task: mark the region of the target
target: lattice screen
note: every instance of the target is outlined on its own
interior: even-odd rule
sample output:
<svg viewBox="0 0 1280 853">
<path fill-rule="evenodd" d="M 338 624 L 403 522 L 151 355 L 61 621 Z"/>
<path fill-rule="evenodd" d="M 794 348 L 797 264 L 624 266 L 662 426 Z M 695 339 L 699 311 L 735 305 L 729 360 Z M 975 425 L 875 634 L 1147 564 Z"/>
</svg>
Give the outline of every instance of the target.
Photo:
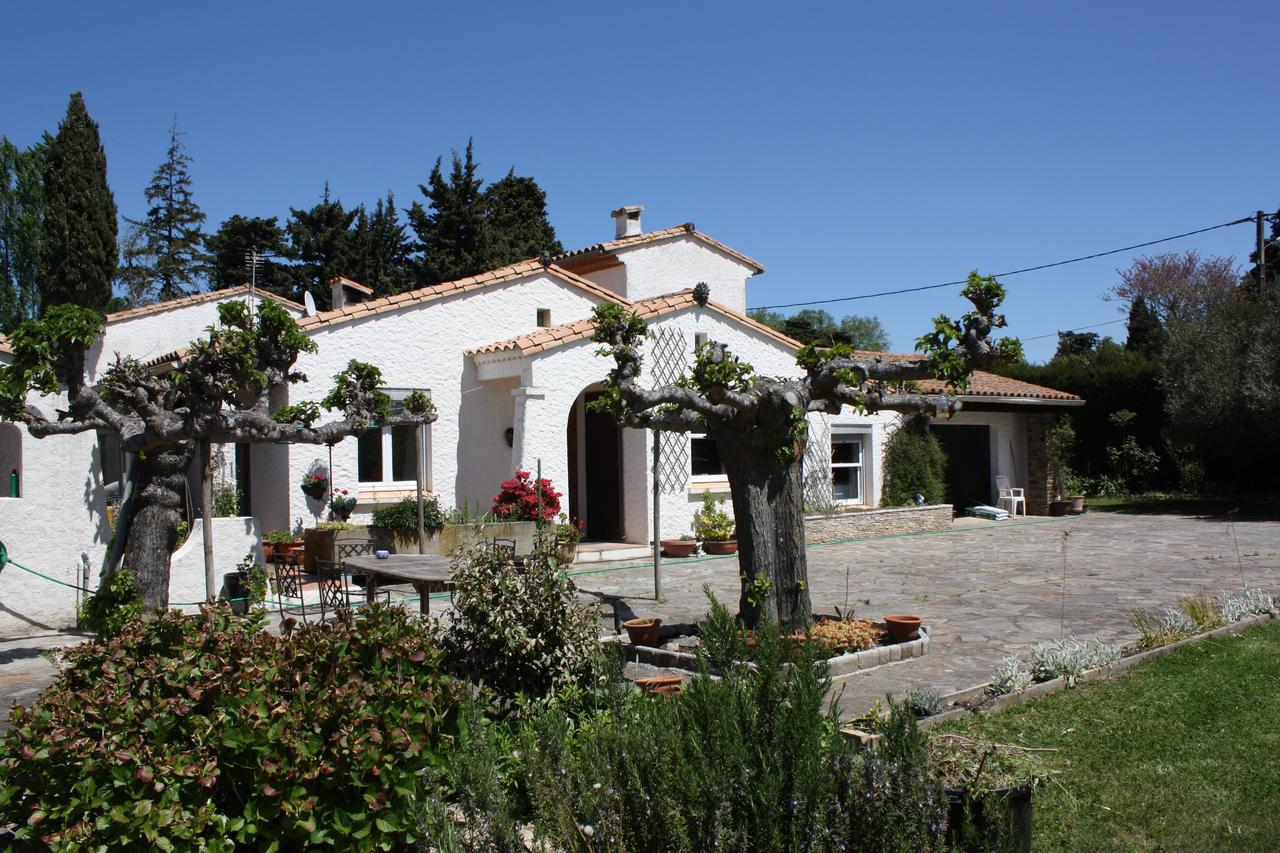
<svg viewBox="0 0 1280 853">
<path fill-rule="evenodd" d="M 830 426 L 826 417 L 811 420 L 806 451 L 802 466 L 804 501 L 807 509 L 826 509 L 834 504 L 832 485 L 830 451 L 831 453 Z"/>
<path fill-rule="evenodd" d="M 686 337 L 679 329 L 658 327 L 652 330 L 653 336 L 649 343 L 648 369 L 655 387 L 675 381 L 684 372 L 686 365 Z M 660 489 L 664 494 L 679 494 L 687 491 L 689 471 L 689 437 L 682 433 L 662 432 L 659 438 L 660 454 L 659 467 Z"/>
</svg>

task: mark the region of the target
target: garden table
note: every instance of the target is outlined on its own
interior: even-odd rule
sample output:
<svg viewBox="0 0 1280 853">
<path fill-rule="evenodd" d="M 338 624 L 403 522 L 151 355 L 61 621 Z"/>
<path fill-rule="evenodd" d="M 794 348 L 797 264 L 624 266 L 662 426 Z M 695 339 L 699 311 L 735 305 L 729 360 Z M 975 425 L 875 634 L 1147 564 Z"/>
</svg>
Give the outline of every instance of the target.
<svg viewBox="0 0 1280 853">
<path fill-rule="evenodd" d="M 369 555 L 346 558 L 343 562 L 349 570 L 364 573 L 367 579 L 365 589 L 367 598 L 371 603 L 376 594 L 378 582 L 384 580 L 411 584 L 420 597 L 420 613 L 429 614 L 430 593 L 450 591 L 454 588 L 451 570 L 452 558 L 447 556 L 410 554 L 391 554 L 385 560 Z"/>
</svg>

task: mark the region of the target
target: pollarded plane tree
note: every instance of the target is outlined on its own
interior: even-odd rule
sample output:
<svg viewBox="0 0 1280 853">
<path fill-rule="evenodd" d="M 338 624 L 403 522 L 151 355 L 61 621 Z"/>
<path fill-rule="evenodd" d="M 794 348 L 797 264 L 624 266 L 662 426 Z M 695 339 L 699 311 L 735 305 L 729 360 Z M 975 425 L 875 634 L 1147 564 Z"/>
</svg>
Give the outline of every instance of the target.
<svg viewBox="0 0 1280 853">
<path fill-rule="evenodd" d="M 320 405 L 307 401 L 270 410 L 271 389 L 307 381 L 305 375 L 293 368 L 298 356 L 318 349 L 280 305 L 263 299 L 253 311 L 245 301 L 229 301 L 218 306 L 220 325 L 208 329 L 208 336 L 192 343 L 176 368 L 160 371 L 119 355 L 95 384 L 85 375 L 86 353 L 104 331 L 100 314 L 72 304 L 50 307 L 42 319 L 25 321 L 11 337 L 13 362 L 0 368 L 0 419 L 23 423 L 36 439 L 99 430 L 118 435 L 122 449 L 132 455 L 113 544 L 103 572 L 110 573 L 123 563 L 132 572 L 146 608 L 155 611 L 167 606 L 170 554 L 176 545 L 186 470 L 200 443 L 275 443 L 332 445 L 373 425 L 426 424 L 437 419 L 432 402 L 421 392 L 408 396 L 400 413 L 392 414 L 390 398 L 379 389 L 381 374 L 375 366 L 353 360 L 337 376 L 322 405 L 339 416 L 319 425 Z M 51 395 L 66 390 L 66 406 L 50 418 L 27 398 L 32 394 Z"/>
<path fill-rule="evenodd" d="M 800 379 L 757 376 L 751 366 L 732 355 L 723 344 L 710 342 L 698 348 L 691 369 L 673 383 L 647 388 L 642 378 L 642 345 L 649 333 L 643 319 L 614 304 L 596 307 L 594 340 L 604 346 L 597 352 L 615 359 L 604 392 L 594 405 L 628 427 L 704 433 L 715 442 L 730 486 L 737 531 L 741 585 L 740 618 L 750 626 L 766 615 L 787 628 L 800 629 L 811 620 L 804 541 L 802 462 L 808 435 L 808 414 L 820 411 L 833 416 L 846 404 L 862 412 L 893 411 L 949 416 L 961 407 L 954 393 L 965 388 L 972 370 L 994 362 L 1021 357 L 1017 339 L 990 340 L 990 332 L 1007 324 L 998 310 L 1005 293 L 995 278 L 971 273 L 962 293 L 974 307 L 958 320 L 937 316 L 932 331 L 918 340 L 919 356 L 885 358 L 840 345 L 823 348 L 806 346 L 797 351 L 797 363 L 805 373 Z M 921 379 L 943 379 L 948 391 L 937 394 L 920 393 L 916 384 Z M 700 284 L 694 297 L 704 305 L 709 291 Z"/>
</svg>

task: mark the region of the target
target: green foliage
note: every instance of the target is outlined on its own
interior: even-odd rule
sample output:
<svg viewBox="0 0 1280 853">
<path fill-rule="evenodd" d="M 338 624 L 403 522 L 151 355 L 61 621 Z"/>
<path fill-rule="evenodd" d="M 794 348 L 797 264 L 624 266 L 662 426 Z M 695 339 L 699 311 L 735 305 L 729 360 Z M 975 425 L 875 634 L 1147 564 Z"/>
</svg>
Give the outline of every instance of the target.
<svg viewBox="0 0 1280 853">
<path fill-rule="evenodd" d="M 265 600 L 268 586 L 268 579 L 265 566 L 257 561 L 254 553 L 250 550 L 236 566 L 236 571 L 243 579 L 250 601 L 257 603 Z"/>
<path fill-rule="evenodd" d="M 295 540 L 295 536 L 291 531 L 283 530 L 267 531 L 262 536 L 263 542 L 274 546 L 279 545 L 287 545 L 292 544 Z"/>
<path fill-rule="evenodd" d="M 1071 466 L 1076 445 L 1076 434 L 1070 416 L 1064 414 L 1059 416 L 1054 425 L 1046 431 L 1044 440 L 1046 457 L 1056 490 L 1060 495 L 1070 491 L 1070 482 L 1073 477 Z"/>
<path fill-rule="evenodd" d="M 904 699 L 906 706 L 918 717 L 934 716 L 943 710 L 943 699 L 935 692 L 925 688 L 915 688 L 908 691 Z"/>
<path fill-rule="evenodd" d="M 750 317 L 807 345 L 826 346 L 841 344 L 863 351 L 885 351 L 889 349 L 889 339 L 883 325 L 877 317 L 869 316 L 847 315 L 837 323 L 830 313 L 824 310 L 804 309 L 789 317 L 777 312 L 756 309 L 748 312 Z"/>
<path fill-rule="evenodd" d="M 1165 341 L 1165 331 L 1157 314 L 1147 304 L 1145 298 L 1137 297 L 1131 304 L 1127 324 L 1126 349 L 1154 359 L 1159 357 Z"/>
<path fill-rule="evenodd" d="M 95 342 L 103 327 L 103 317 L 90 309 L 74 305 L 51 305 L 40 319 L 29 319 L 22 322 L 8 339 L 14 354 L 9 365 L 0 364 L 0 420 L 21 420 L 27 394 L 32 391 L 42 394 L 56 394 L 60 389 L 59 368 L 75 367 L 75 358 Z"/>
<path fill-rule="evenodd" d="M 299 423 L 309 428 L 320 418 L 321 413 L 318 405 L 311 401 L 303 401 L 295 404 L 287 404 L 278 408 L 271 416 L 274 421 L 285 424 L 294 423 Z"/>
<path fill-rule="evenodd" d="M 259 620 L 237 620 L 223 607 L 206 607 L 196 619 L 168 612 L 131 622 L 113 641 L 82 645 L 67 652 L 68 666 L 31 709 L 15 708 L 10 715 L 11 730 L 0 739 L 0 820 L 18 825 L 20 838 L 43 838 L 54 850 L 80 850 L 85 846 L 232 849 L 402 849 L 418 837 L 417 795 L 420 778 L 438 763 L 454 728 L 460 687 L 438 673 L 439 655 L 426 628 L 400 608 L 369 607 L 360 619 L 308 625 L 279 636 L 260 629 Z"/>
<path fill-rule="evenodd" d="M 341 267 L 341 274 L 372 289 L 376 298 L 408 290 L 413 285 L 409 259 L 411 245 L 406 233 L 405 224 L 400 221 L 393 194 L 389 191 L 386 198 L 377 200 L 371 213 L 363 204 L 357 208 L 354 228 L 350 234 L 345 261 Z"/>
<path fill-rule="evenodd" d="M 717 500 L 709 490 L 704 490 L 701 497 L 702 507 L 694 516 L 692 527 L 696 538 L 702 541 L 718 542 L 731 540 L 734 532 L 734 518 L 724 509 L 725 501 L 722 497 Z"/>
<path fill-rule="evenodd" d="M 376 366 L 352 359 L 344 370 L 335 376 L 333 388 L 322 401 L 322 405 L 327 409 L 340 411 L 362 424 L 381 424 L 391 417 L 391 398 L 379 389 L 382 383 L 382 373 Z"/>
<path fill-rule="evenodd" d="M 544 254 L 558 255 L 563 249 L 547 219 L 545 193 L 532 178 L 516 176 L 513 171 L 484 190 L 474 157 L 473 143 L 470 139 L 463 156 L 453 153 L 450 172 L 447 179 L 441 169 L 442 159 L 438 158 L 426 184 L 418 186 L 429 206 L 415 201 L 407 212 L 408 221 L 418 238 L 423 255 L 418 265 L 417 282 L 420 286 L 454 280 Z"/>
<path fill-rule="evenodd" d="M 127 568 L 122 568 L 103 579 L 98 589 L 80 604 L 78 612 L 78 622 L 83 629 L 93 632 L 100 640 L 116 636 L 125 625 L 140 617 L 142 613 L 142 602 L 132 575 Z"/>
<path fill-rule="evenodd" d="M 510 562 L 486 542 L 468 550 L 455 562 L 452 618 L 444 630 L 442 642 L 448 652 L 448 666 L 463 678 L 491 689 L 502 698 L 540 700 L 572 688 L 591 688 L 599 677 L 598 644 L 599 624 L 597 614 L 579 602 L 575 585 L 542 546 L 531 556 Z"/>
<path fill-rule="evenodd" d="M 47 134 L 43 140 L 24 150 L 18 148 L 8 138 L 0 137 L 0 334 L 9 334 L 25 319 L 38 316 L 40 305 L 40 272 L 44 201 L 43 176 L 50 138 Z"/>
<path fill-rule="evenodd" d="M 218 518 L 236 517 L 240 515 L 243 495 L 240 489 L 234 485 L 228 484 L 215 489 L 213 499 L 213 517 Z"/>
<path fill-rule="evenodd" d="M 919 338 L 916 343 L 918 350 L 928 356 L 928 363 L 934 376 L 945 381 L 950 388 L 961 390 L 967 387 L 970 369 L 959 348 L 966 344 L 964 333 L 969 324 L 990 313 L 995 317 L 994 327 L 1004 326 L 1004 316 L 993 313 L 1003 301 L 1006 292 L 993 275 L 984 277 L 972 270 L 961 296 L 971 301 L 975 307 L 955 322 L 942 314 L 935 318 L 933 331 Z M 1016 339 L 1007 337 L 991 342 L 995 362 L 1016 362 L 1022 359 L 1021 343 Z"/>
<path fill-rule="evenodd" d="M 886 748 L 863 752 L 839 733 L 835 713 L 823 713 L 829 681 L 826 668 L 809 659 L 784 668 L 778 629 L 766 622 L 757 633 L 757 667 L 727 665 L 741 632 L 718 602 L 709 617 L 709 657 L 680 696 L 656 698 L 629 691 L 606 694 L 600 711 L 567 721 L 563 710 L 553 705 L 526 723 L 521 732 L 521 769 L 531 807 L 535 836 L 557 849 L 586 850 L 913 850 L 937 847 L 945 818 L 945 802 L 940 788 L 928 780 L 918 736 L 889 737 Z M 709 667 L 718 656 L 723 678 L 712 678 Z M 900 726 L 914 733 L 909 713 Z"/>
<path fill-rule="evenodd" d="M 294 269 L 302 274 L 304 288 L 311 293 L 318 309 L 327 310 L 331 305 L 330 281 L 333 277 L 341 275 L 348 264 L 351 239 L 351 228 L 359 210 L 345 210 L 341 202 L 330 197 L 329 187 L 326 182 L 321 201 L 308 209 L 290 208 L 290 218 L 285 227 L 290 241 L 290 256 L 300 262 Z"/>
<path fill-rule="evenodd" d="M 417 498 L 405 498 L 396 503 L 375 506 L 372 512 L 372 526 L 389 530 L 408 536 L 416 536 L 418 528 Z M 424 496 L 423 503 L 424 528 L 429 537 L 442 528 L 446 520 L 435 496 Z"/>
<path fill-rule="evenodd" d="M 204 237 L 202 227 L 206 217 L 194 200 L 189 166 L 191 161 L 181 142 L 175 121 L 172 127 L 166 156 L 144 192 L 149 206 L 144 218 L 140 220 L 126 219 L 135 232 L 125 246 L 122 276 L 134 304 L 171 299 L 197 291 L 208 270 L 208 259 L 203 250 Z"/>
<path fill-rule="evenodd" d="M 946 456 L 936 438 L 928 432 L 927 419 L 917 418 L 905 422 L 891 436 L 886 446 L 884 460 L 884 479 L 881 506 L 907 506 L 915 504 L 915 493 L 923 494 L 926 504 L 940 504 L 946 500 Z"/>
<path fill-rule="evenodd" d="M 44 203 L 41 245 L 41 311 L 47 311 L 52 305 L 75 304 L 103 314 L 111 298 L 111 290 L 117 266 L 117 210 L 107 179 L 106 157 L 96 124 L 89 115 L 80 92 L 71 94 L 66 115 L 48 149 L 44 172 Z"/>
<path fill-rule="evenodd" d="M 250 278 L 245 261 L 247 253 L 255 249 L 263 256 L 256 278 L 257 288 L 284 296 L 290 296 L 293 289 L 288 279 L 288 267 L 273 260 L 287 254 L 287 247 L 284 231 L 278 226 L 277 217 L 266 218 L 232 215 L 222 223 L 217 231 L 205 239 L 205 245 L 210 257 L 209 286 L 215 290 L 237 286 L 248 282 Z"/>
<path fill-rule="evenodd" d="M 709 341 L 698 347 L 695 352 L 694 363 L 690 374 L 681 377 L 676 383 L 704 391 L 714 388 L 737 392 L 746 392 L 752 387 L 754 370 L 753 366 L 741 360 L 729 352 L 723 344 Z"/>
</svg>

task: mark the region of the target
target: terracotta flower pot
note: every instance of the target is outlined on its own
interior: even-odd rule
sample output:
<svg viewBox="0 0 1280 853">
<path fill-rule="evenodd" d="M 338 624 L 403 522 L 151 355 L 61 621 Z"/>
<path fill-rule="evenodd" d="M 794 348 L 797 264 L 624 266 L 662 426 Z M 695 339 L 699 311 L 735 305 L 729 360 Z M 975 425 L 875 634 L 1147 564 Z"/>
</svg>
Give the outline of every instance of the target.
<svg viewBox="0 0 1280 853">
<path fill-rule="evenodd" d="M 662 551 L 665 556 L 676 558 L 685 558 L 692 555 L 697 546 L 696 541 L 690 540 L 661 540 Z"/>
<path fill-rule="evenodd" d="M 637 678 L 635 684 L 645 693 L 651 695 L 675 695 L 683 690 L 683 677 L 676 675 L 672 676 L 660 676 Z"/>
<path fill-rule="evenodd" d="M 631 644 L 657 647 L 661 623 L 661 618 L 647 617 L 624 621 L 623 626 L 627 631 Z"/>
<path fill-rule="evenodd" d="M 922 617 L 899 614 L 885 616 L 884 621 L 893 643 L 900 643 L 917 639 L 922 622 Z"/>
<path fill-rule="evenodd" d="M 556 554 L 557 562 L 563 566 L 571 565 L 575 561 L 578 544 L 575 542 L 563 542 L 556 545 Z"/>
<path fill-rule="evenodd" d="M 737 540 L 726 540 L 724 541 L 704 541 L 703 546 L 705 552 L 709 555 L 730 555 L 736 553 L 738 545 Z"/>
<path fill-rule="evenodd" d="M 1070 507 L 1068 511 L 1071 514 L 1082 514 L 1085 510 L 1085 496 L 1069 496 L 1066 500 L 1070 503 Z"/>
<path fill-rule="evenodd" d="M 1051 515 L 1056 516 L 1062 516 L 1070 513 L 1074 502 L 1070 499 L 1059 499 L 1051 502 L 1050 507 Z"/>
<path fill-rule="evenodd" d="M 270 563 L 273 559 L 273 544 L 268 542 L 263 542 L 262 544 L 263 558 L 265 563 Z"/>
</svg>

